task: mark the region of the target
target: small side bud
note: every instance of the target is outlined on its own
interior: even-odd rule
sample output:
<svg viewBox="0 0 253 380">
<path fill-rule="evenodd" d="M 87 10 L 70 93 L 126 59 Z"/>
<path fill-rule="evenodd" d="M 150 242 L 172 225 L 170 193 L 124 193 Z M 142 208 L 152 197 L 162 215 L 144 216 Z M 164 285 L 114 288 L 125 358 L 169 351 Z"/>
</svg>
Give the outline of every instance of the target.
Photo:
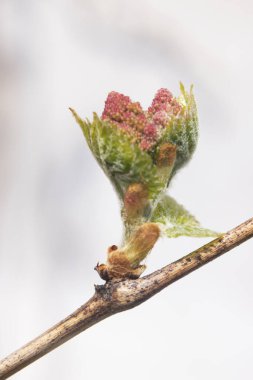
<svg viewBox="0 0 253 380">
<path fill-rule="evenodd" d="M 135 183 L 130 185 L 129 186 L 125 194 L 124 199 L 124 207 L 125 213 L 127 218 L 135 218 L 139 216 L 143 213 L 144 208 L 147 206 L 148 202 L 148 192 L 146 188 L 143 184 L 139 183 Z"/>
<path fill-rule="evenodd" d="M 176 153 L 177 149 L 176 145 L 173 144 L 168 142 L 169 143 L 165 143 L 160 146 L 157 154 L 156 163 L 158 167 L 172 167 L 174 164 L 176 157 Z"/>
<path fill-rule="evenodd" d="M 131 267 L 130 263 L 128 259 L 124 254 L 121 249 L 116 250 L 108 252 L 107 265 L 107 269 L 110 278 L 120 278 L 129 277 L 127 274 L 131 271 Z"/>
<path fill-rule="evenodd" d="M 147 267 L 144 265 L 140 265 L 141 261 L 145 258 L 156 242 L 160 234 L 160 229 L 156 223 L 146 223 L 135 230 L 127 244 L 123 248 L 118 248 L 114 245 L 108 248 L 107 264 L 97 264 L 95 269 L 99 274 L 101 278 L 107 281 L 117 278 L 121 279 L 126 278 L 137 279 Z"/>
<path fill-rule="evenodd" d="M 122 250 L 133 268 L 137 267 L 139 264 L 147 255 L 153 247 L 160 235 L 160 229 L 156 223 L 145 223 L 136 230 L 131 237 L 126 245 Z"/>
<path fill-rule="evenodd" d="M 113 245 L 109 247 L 108 250 L 108 254 L 112 252 L 117 250 L 119 248 L 115 245 Z"/>
<path fill-rule="evenodd" d="M 160 229 L 156 223 L 145 223 L 136 230 L 130 238 L 127 244 L 123 247 L 116 250 L 110 250 L 109 248 L 108 254 L 107 265 L 107 269 L 110 278 L 138 278 L 142 273 L 145 269 L 145 265 L 140 265 L 141 261 L 145 258 L 152 248 L 158 239 L 160 234 Z"/>
</svg>

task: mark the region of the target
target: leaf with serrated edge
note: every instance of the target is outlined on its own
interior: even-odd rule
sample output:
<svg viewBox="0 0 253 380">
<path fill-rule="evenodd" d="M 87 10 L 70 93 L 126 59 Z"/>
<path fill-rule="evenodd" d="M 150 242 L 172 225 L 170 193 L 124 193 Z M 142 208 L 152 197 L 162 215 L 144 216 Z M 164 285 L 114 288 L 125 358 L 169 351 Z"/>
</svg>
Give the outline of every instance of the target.
<svg viewBox="0 0 253 380">
<path fill-rule="evenodd" d="M 193 93 L 193 87 L 191 86 L 189 94 L 185 89 L 182 83 L 180 84 L 181 95 L 176 99 L 182 108 L 178 115 L 171 117 L 165 129 L 161 138 L 160 144 L 164 142 L 169 142 L 177 146 L 177 152 L 176 161 L 173 169 L 172 176 L 189 161 L 196 147 L 198 138 L 198 122 L 197 111 Z"/>
<path fill-rule="evenodd" d="M 80 118 L 74 110 L 71 110 L 76 120 L 80 126 L 91 150 L 101 167 L 113 183 L 118 194 L 122 197 L 127 186 L 131 183 L 142 183 L 147 186 L 149 193 L 149 198 L 154 201 L 166 187 L 166 181 L 162 179 L 158 172 L 157 167 L 153 164 L 152 159 L 148 154 L 140 149 L 138 145 L 133 143 L 129 137 L 120 129 L 102 120 L 94 113 L 93 122 L 85 121 Z"/>
<path fill-rule="evenodd" d="M 215 237 L 220 236 L 220 234 L 211 230 L 201 227 L 199 222 L 181 205 L 176 202 L 171 196 L 165 195 L 160 201 L 157 206 L 152 216 L 151 222 L 159 223 L 162 231 L 163 235 L 168 237 L 173 238 L 181 236 L 202 237 Z"/>
<path fill-rule="evenodd" d="M 106 168 L 110 173 L 111 178 L 116 180 L 123 192 L 130 183 L 136 182 L 145 184 L 149 190 L 150 198 L 155 199 L 164 188 L 165 184 L 160 179 L 158 175 L 156 166 L 153 163 L 151 158 L 147 153 L 142 151 L 136 144 L 133 144 L 126 134 L 117 128 L 103 122 L 98 119 L 96 124 L 98 147 L 99 145 L 100 158 Z"/>
</svg>

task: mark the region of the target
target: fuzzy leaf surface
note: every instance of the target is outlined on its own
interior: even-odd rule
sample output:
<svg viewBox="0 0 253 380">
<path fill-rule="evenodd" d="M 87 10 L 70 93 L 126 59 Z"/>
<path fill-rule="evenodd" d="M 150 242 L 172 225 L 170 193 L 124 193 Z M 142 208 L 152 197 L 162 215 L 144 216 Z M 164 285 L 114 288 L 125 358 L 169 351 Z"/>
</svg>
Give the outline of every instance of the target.
<svg viewBox="0 0 253 380">
<path fill-rule="evenodd" d="M 192 215 L 181 205 L 176 202 L 171 196 L 165 195 L 160 201 L 157 206 L 153 214 L 152 218 L 152 222 L 158 223 L 162 225 L 161 228 L 163 235 L 168 237 L 173 238 L 181 236 L 200 237 L 218 237 L 220 234 L 211 230 L 203 228 L 193 215 Z"/>
<path fill-rule="evenodd" d="M 178 115 L 171 118 L 166 128 L 161 140 L 163 142 L 169 142 L 177 146 L 177 152 L 176 161 L 173 170 L 173 174 L 187 163 L 190 159 L 196 147 L 198 139 L 198 121 L 197 110 L 192 87 L 191 88 L 189 93 L 187 93 L 182 83 L 180 85 L 181 94 L 177 100 L 180 104 L 182 108 Z"/>
<path fill-rule="evenodd" d="M 95 114 L 92 122 L 82 120 L 73 110 L 72 112 L 81 128 L 88 144 L 94 156 L 105 173 L 113 183 L 118 194 L 122 197 L 127 187 L 132 183 L 141 183 L 147 186 L 150 200 L 155 200 L 165 188 L 166 184 L 159 175 L 156 167 L 153 162 L 151 157 L 145 152 L 140 149 L 138 145 L 133 143 L 127 135 L 123 131 L 111 124 L 102 120 Z"/>
</svg>

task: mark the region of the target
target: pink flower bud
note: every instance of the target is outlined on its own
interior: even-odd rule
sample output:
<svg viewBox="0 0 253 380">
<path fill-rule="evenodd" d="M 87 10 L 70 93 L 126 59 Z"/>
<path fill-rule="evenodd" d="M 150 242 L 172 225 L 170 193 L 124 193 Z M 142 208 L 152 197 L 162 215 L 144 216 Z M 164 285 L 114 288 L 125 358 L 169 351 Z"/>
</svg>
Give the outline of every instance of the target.
<svg viewBox="0 0 253 380">
<path fill-rule="evenodd" d="M 110 123 L 123 130 L 130 137 L 132 142 L 138 144 L 141 149 L 145 151 L 150 151 L 154 147 L 161 135 L 161 130 L 167 126 L 172 116 L 178 114 L 181 110 L 181 106 L 169 90 L 162 88 L 156 94 L 147 112 L 143 110 L 139 102 L 132 102 L 129 97 L 114 91 L 110 92 L 105 102 L 105 107 L 102 115 L 102 119 Z"/>
</svg>

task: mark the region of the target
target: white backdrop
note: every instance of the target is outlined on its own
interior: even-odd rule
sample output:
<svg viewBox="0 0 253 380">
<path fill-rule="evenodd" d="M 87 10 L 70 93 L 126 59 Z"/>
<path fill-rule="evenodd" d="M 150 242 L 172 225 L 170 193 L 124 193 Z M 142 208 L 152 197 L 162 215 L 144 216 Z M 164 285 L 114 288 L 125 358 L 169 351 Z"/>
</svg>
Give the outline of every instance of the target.
<svg viewBox="0 0 253 380">
<path fill-rule="evenodd" d="M 68 110 L 71 105 L 84 117 L 91 117 L 93 110 L 101 114 L 107 93 L 112 90 L 123 92 L 147 107 L 157 89 L 167 87 L 177 96 L 179 79 L 187 86 L 194 83 L 200 119 L 200 137 L 198 149 L 191 163 L 179 173 L 172 185 L 170 193 L 196 215 L 204 226 L 221 231 L 234 227 L 253 215 L 252 198 L 253 191 L 252 152 L 253 128 L 252 124 L 253 2 L 245 0 L 155 0 L 106 0 L 50 0 L 41 1 L 0 0 L 0 247 L 0 357 L 7 355 L 73 311 L 92 295 L 94 283 L 101 283 L 93 269 L 97 261 L 104 262 L 106 247 L 120 240 L 121 228 L 118 203 L 111 186 L 89 152 L 83 137 Z M 253 242 L 249 241 L 228 254 L 178 282 L 136 309 L 114 316 L 93 327 L 14 376 L 16 380 L 83 379 L 126 380 L 130 378 L 188 380 L 251 380 L 253 376 Z M 161 240 L 148 259 L 148 272 L 152 271 L 202 245 L 207 239 L 179 238 L 174 240 Z"/>
</svg>

